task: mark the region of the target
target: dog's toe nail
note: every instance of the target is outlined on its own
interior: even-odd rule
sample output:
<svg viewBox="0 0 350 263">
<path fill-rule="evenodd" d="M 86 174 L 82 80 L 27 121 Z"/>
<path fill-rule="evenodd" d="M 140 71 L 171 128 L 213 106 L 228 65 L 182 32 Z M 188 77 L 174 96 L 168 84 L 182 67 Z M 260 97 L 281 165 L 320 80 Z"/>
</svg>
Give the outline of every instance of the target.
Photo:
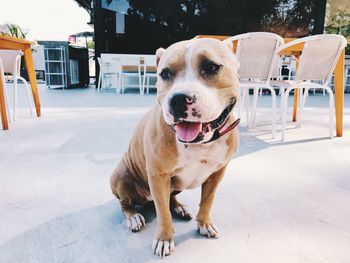
<svg viewBox="0 0 350 263">
<path fill-rule="evenodd" d="M 165 256 L 170 254 L 169 247 L 170 249 L 170 245 L 168 241 L 165 241 L 164 244 L 163 250 L 163 254 L 161 255 Z"/>
<path fill-rule="evenodd" d="M 181 206 L 175 207 L 174 210 L 177 216 L 178 216 L 184 219 L 188 220 L 192 219 L 192 216 L 191 211 L 186 207 L 188 206 L 183 205 Z"/>
<path fill-rule="evenodd" d="M 152 248 L 154 255 L 156 252 L 156 250 L 159 240 L 158 241 L 157 239 L 153 241 Z"/>
<path fill-rule="evenodd" d="M 127 225 L 130 231 L 131 230 L 133 232 L 137 232 L 141 230 L 144 225 L 145 227 L 145 221 L 144 217 L 140 214 L 136 214 L 132 216 L 127 220 Z"/>
<path fill-rule="evenodd" d="M 170 243 L 170 252 L 173 252 L 175 248 L 175 245 L 173 239 Z"/>
<path fill-rule="evenodd" d="M 161 257 L 162 258 L 166 256 L 172 254 L 170 253 L 174 251 L 174 242 L 173 240 L 169 240 L 163 241 L 157 239 L 153 241 L 152 247 L 153 253 Z"/>
<path fill-rule="evenodd" d="M 216 226 L 211 224 L 207 224 L 209 225 L 198 225 L 198 232 L 203 236 L 205 236 L 209 238 L 218 238 L 218 231 Z"/>
</svg>

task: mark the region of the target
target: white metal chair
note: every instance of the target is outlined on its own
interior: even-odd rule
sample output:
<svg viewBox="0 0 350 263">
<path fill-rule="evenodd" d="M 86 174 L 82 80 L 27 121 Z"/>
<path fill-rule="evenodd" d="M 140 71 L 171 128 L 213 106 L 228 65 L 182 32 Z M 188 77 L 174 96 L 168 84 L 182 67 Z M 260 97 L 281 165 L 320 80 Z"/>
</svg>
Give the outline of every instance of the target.
<svg viewBox="0 0 350 263">
<path fill-rule="evenodd" d="M 122 66 L 122 70 L 120 74 L 121 80 L 121 90 L 123 94 L 125 90 L 128 87 L 139 87 L 140 93 L 142 95 L 144 95 L 144 77 L 146 73 L 146 68 L 144 64 L 143 65 L 141 57 L 138 55 L 124 55 L 126 56 L 121 56 L 119 59 L 120 63 Z M 126 80 L 129 79 L 135 79 L 135 77 L 138 83 L 134 84 L 130 82 L 127 86 L 126 84 Z M 128 65 L 130 67 L 137 67 L 137 71 L 131 70 L 127 70 Z"/>
<path fill-rule="evenodd" d="M 102 89 L 107 87 L 108 86 L 112 87 L 113 78 L 115 78 L 115 85 L 116 93 L 120 93 L 121 86 L 120 83 L 120 74 L 122 70 L 121 66 L 119 62 L 115 60 L 103 58 L 98 57 L 97 59 L 100 67 L 99 79 L 98 80 L 97 90 L 98 92 L 102 91 Z M 107 79 L 109 83 L 109 85 L 105 85 L 107 84 Z"/>
<path fill-rule="evenodd" d="M 33 107 L 30 94 L 30 90 L 29 86 L 27 82 L 24 78 L 20 76 L 21 62 L 21 58 L 22 54 L 21 51 L 11 50 L 0 50 L 0 56 L 2 60 L 4 72 L 11 75 L 5 75 L 5 80 L 9 82 L 11 80 L 14 84 L 14 94 L 13 99 L 14 97 L 13 114 L 13 120 L 16 120 L 17 97 L 18 87 L 18 81 L 20 81 L 24 83 L 25 84 L 28 101 L 30 112 L 33 116 Z"/>
<path fill-rule="evenodd" d="M 284 49 L 300 43 L 305 43 L 299 60 L 299 64 L 294 79 L 291 81 L 279 81 L 271 84 L 283 87 L 285 91 L 281 99 L 282 120 L 281 137 L 283 142 L 285 138 L 286 117 L 288 102 L 288 97 L 291 90 L 298 89 L 300 94 L 299 101 L 299 107 L 297 119 L 297 127 L 300 127 L 302 119 L 302 113 L 308 93 L 309 88 L 319 88 L 327 91 L 329 95 L 329 137 L 332 138 L 334 130 L 334 97 L 333 92 L 329 85 L 330 80 L 341 52 L 346 47 L 346 40 L 343 36 L 331 34 L 322 34 L 303 38 L 292 41 L 287 44 L 280 47 L 278 51 L 279 52 Z M 321 81 L 322 84 L 320 84 L 310 81 Z"/>
<path fill-rule="evenodd" d="M 148 71 L 148 69 L 152 68 L 156 68 L 156 56 L 154 55 L 146 55 L 142 58 L 144 59 L 144 64 L 146 71 L 144 75 L 143 84 L 144 90 L 146 87 L 146 93 L 149 94 L 149 91 L 150 87 L 155 88 L 156 88 L 156 83 L 152 85 L 150 83 L 150 79 L 153 78 L 157 78 L 157 72 L 155 71 Z"/>
<path fill-rule="evenodd" d="M 267 89 L 271 92 L 272 102 L 272 138 L 275 138 L 276 122 L 276 94 L 274 89 L 270 84 L 271 77 L 275 68 L 275 63 L 277 55 L 276 51 L 284 42 L 283 38 L 273 33 L 261 32 L 254 32 L 237 35 L 229 38 L 223 41 L 233 42 L 237 40 L 237 49 L 236 54 L 240 64 L 239 72 L 240 78 L 240 84 L 242 96 L 241 103 L 239 109 L 239 115 L 241 115 L 244 103 L 246 107 L 247 122 L 251 128 L 255 128 L 256 113 L 258 94 L 260 89 Z M 251 115 L 251 119 L 249 122 L 249 89 L 254 89 L 253 103 Z"/>
<path fill-rule="evenodd" d="M 345 90 L 346 92 L 350 92 L 350 64 L 347 64 L 346 62 L 345 67 Z"/>
</svg>

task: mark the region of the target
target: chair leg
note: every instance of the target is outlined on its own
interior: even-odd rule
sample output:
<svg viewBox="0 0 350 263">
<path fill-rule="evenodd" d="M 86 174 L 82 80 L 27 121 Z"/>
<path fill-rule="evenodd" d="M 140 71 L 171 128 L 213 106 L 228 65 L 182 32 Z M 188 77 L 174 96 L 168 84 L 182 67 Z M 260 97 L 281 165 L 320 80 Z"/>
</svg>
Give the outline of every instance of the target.
<svg viewBox="0 0 350 263">
<path fill-rule="evenodd" d="M 332 138 L 333 138 L 334 134 L 334 96 L 333 92 L 328 86 L 324 86 L 325 89 L 323 90 L 327 90 L 327 91 L 329 95 L 329 137 Z"/>
<path fill-rule="evenodd" d="M 118 93 L 119 95 L 121 92 L 121 87 L 122 89 L 121 85 L 121 81 L 122 77 L 120 73 L 117 74 L 117 79 Z"/>
<path fill-rule="evenodd" d="M 150 77 L 148 75 L 147 77 L 147 94 L 149 94 L 149 81 Z"/>
<path fill-rule="evenodd" d="M 101 90 L 101 86 L 102 82 L 101 84 L 102 80 L 102 72 L 99 73 L 97 88 L 97 91 L 100 92 Z"/>
<path fill-rule="evenodd" d="M 300 121 L 301 119 L 303 99 L 304 95 L 302 94 L 306 92 L 301 88 L 299 88 L 299 91 L 298 96 L 299 94 L 298 103 L 297 120 L 297 128 L 300 128 L 301 126 L 301 121 Z"/>
<path fill-rule="evenodd" d="M 14 101 L 13 110 L 13 120 L 16 121 L 16 117 L 17 105 L 17 101 L 18 85 L 18 81 L 17 76 L 14 76 L 13 82 L 14 84 L 14 93 L 13 97 Z"/>
<path fill-rule="evenodd" d="M 124 92 L 123 83 L 123 75 L 121 74 L 119 74 L 119 92 L 122 93 Z"/>
<path fill-rule="evenodd" d="M 292 88 L 290 87 L 288 88 L 287 88 L 285 92 L 284 92 L 282 104 L 281 106 L 282 110 L 282 115 L 281 132 L 281 139 L 283 143 L 285 140 L 285 134 L 286 122 L 287 112 L 288 100 L 289 94 Z"/>
<path fill-rule="evenodd" d="M 242 115 L 243 108 L 246 98 L 245 88 L 241 87 L 241 97 L 239 106 L 238 117 L 239 119 Z"/>
<path fill-rule="evenodd" d="M 8 93 L 7 87 L 5 82 L 5 86 L 4 84 L 3 88 L 5 100 L 5 105 L 7 112 L 7 116 L 10 124 L 12 122 L 12 118 L 13 116 L 12 109 L 11 111 L 9 100 L 8 95 L 7 91 Z"/>
<path fill-rule="evenodd" d="M 122 84 L 122 93 L 124 93 L 125 89 L 125 76 L 122 76 L 121 82 Z"/>
<path fill-rule="evenodd" d="M 249 128 L 251 128 L 251 129 L 256 127 L 256 114 L 257 102 L 259 94 L 262 90 L 261 88 L 254 88 L 253 93 L 253 100 L 251 114 L 251 119 L 249 124 Z"/>
<path fill-rule="evenodd" d="M 142 77 L 139 73 L 139 83 L 140 95 L 144 95 L 144 84 L 143 86 L 144 82 L 144 78 L 145 76 Z"/>
<path fill-rule="evenodd" d="M 118 84 L 119 82 L 118 77 L 118 73 L 117 73 L 113 75 L 113 77 L 115 81 L 114 81 L 116 86 L 115 90 L 116 88 L 116 94 L 119 94 L 118 90 L 119 88 Z"/>
<path fill-rule="evenodd" d="M 33 105 L 31 99 L 30 92 L 30 88 L 27 81 L 24 78 L 20 77 L 19 79 L 24 83 L 26 87 L 26 91 L 29 104 L 30 114 L 32 115 L 34 114 L 33 109 Z"/>
<path fill-rule="evenodd" d="M 279 120 L 282 120 L 282 105 L 284 94 L 284 89 L 282 88 L 279 89 L 280 101 L 280 109 L 279 116 Z"/>
<path fill-rule="evenodd" d="M 299 93 L 300 95 L 299 103 L 300 101 L 297 120 L 298 124 L 297 124 L 300 129 L 302 122 L 302 120 L 303 112 L 307 97 L 308 97 L 308 93 L 309 89 L 307 88 L 306 87 L 303 93 L 301 89 Z"/>
<path fill-rule="evenodd" d="M 276 95 L 275 91 L 273 87 L 269 87 L 271 93 L 272 107 L 272 139 L 276 138 L 275 137 L 276 129 Z"/>
<path fill-rule="evenodd" d="M 143 94 L 145 90 L 145 86 L 146 88 L 147 95 L 149 92 L 148 87 L 149 77 L 146 72 L 143 77 Z"/>
<path fill-rule="evenodd" d="M 247 125 L 249 125 L 249 88 L 245 88 L 245 92 L 246 94 L 245 99 L 246 101 L 245 100 L 246 112 L 246 117 Z"/>
</svg>

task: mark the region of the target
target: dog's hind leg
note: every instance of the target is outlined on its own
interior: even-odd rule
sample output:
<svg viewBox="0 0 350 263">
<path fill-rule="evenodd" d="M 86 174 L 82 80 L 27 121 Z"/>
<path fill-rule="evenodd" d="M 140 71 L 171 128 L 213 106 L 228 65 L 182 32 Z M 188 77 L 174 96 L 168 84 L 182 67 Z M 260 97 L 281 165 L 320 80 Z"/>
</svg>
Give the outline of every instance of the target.
<svg viewBox="0 0 350 263">
<path fill-rule="evenodd" d="M 126 222 L 129 229 L 133 232 L 137 232 L 141 230 L 145 225 L 145 220 L 142 214 L 137 212 L 134 208 L 135 204 L 133 201 L 128 198 L 121 198 L 119 199 L 121 206 L 121 207 L 126 217 Z"/>
<path fill-rule="evenodd" d="M 180 193 L 182 191 L 174 191 L 171 193 L 170 202 L 170 208 L 173 214 L 177 217 L 184 220 L 190 220 L 193 218 L 192 214 L 190 210 L 186 205 L 182 204 L 177 200 L 176 195 Z"/>
<path fill-rule="evenodd" d="M 141 204 L 145 202 L 147 199 L 140 194 L 141 187 L 139 186 L 122 160 L 114 171 L 110 179 L 110 184 L 112 192 L 119 200 L 121 205 L 121 208 L 125 215 L 128 228 L 133 232 L 137 232 L 142 229 L 145 225 L 145 220 L 142 214 L 138 213 L 135 209 L 135 203 Z"/>
</svg>

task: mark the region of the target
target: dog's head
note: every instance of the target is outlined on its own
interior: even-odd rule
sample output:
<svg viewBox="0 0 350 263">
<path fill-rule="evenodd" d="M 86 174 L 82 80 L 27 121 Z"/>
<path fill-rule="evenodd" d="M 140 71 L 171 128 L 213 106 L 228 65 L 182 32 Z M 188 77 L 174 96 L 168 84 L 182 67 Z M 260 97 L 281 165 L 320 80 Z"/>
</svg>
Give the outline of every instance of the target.
<svg viewBox="0 0 350 263">
<path fill-rule="evenodd" d="M 178 141 L 184 143 L 203 143 L 209 141 L 212 137 L 216 129 L 220 128 L 226 120 L 231 112 L 239 96 L 238 63 L 232 51 L 232 45 L 213 39 L 191 39 L 193 40 L 179 42 L 172 45 L 166 49 L 161 48 L 157 50 L 156 54 L 157 60 L 157 87 L 158 93 L 157 98 L 158 102 L 161 106 L 164 119 L 166 123 L 173 127 Z"/>
</svg>

